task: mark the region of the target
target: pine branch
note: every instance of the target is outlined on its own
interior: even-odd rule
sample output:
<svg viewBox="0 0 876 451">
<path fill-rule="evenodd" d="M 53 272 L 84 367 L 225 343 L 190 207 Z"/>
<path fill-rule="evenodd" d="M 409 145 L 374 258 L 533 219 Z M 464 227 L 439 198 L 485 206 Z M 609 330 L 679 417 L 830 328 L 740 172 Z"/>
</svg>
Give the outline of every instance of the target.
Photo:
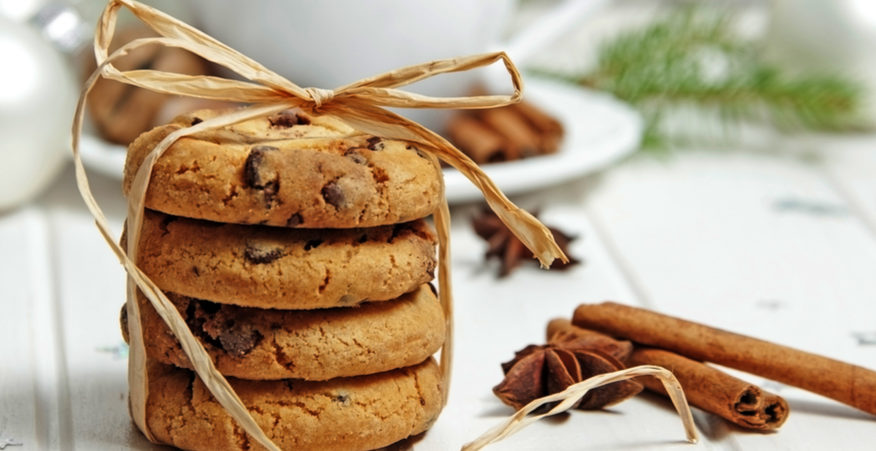
<svg viewBox="0 0 876 451">
<path fill-rule="evenodd" d="M 729 25 L 732 19 L 729 15 L 707 16 L 693 9 L 685 9 L 641 29 L 621 34 L 600 49 L 597 67 L 586 75 L 558 75 L 594 89 L 607 91 L 639 108 L 645 116 L 649 131 L 643 144 L 666 143 L 669 139 L 659 136 L 660 115 L 678 106 L 695 106 L 716 111 L 723 120 L 733 123 L 745 120 L 764 121 L 783 128 L 805 128 L 823 130 L 845 130 L 861 128 L 863 87 L 846 77 L 828 74 L 796 74 L 768 62 L 761 56 L 756 43 L 743 40 L 733 34 Z"/>
</svg>

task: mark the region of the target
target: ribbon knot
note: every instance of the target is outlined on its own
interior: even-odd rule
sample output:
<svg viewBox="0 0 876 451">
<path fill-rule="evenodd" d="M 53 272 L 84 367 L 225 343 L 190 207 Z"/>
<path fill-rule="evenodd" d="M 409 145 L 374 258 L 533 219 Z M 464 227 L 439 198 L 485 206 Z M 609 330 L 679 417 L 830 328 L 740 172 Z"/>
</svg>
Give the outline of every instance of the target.
<svg viewBox="0 0 876 451">
<path fill-rule="evenodd" d="M 313 110 L 315 111 L 319 109 L 323 104 L 327 103 L 333 99 L 335 95 L 335 90 L 326 89 L 315 87 L 308 87 L 303 89 L 307 94 L 313 103 Z"/>
</svg>

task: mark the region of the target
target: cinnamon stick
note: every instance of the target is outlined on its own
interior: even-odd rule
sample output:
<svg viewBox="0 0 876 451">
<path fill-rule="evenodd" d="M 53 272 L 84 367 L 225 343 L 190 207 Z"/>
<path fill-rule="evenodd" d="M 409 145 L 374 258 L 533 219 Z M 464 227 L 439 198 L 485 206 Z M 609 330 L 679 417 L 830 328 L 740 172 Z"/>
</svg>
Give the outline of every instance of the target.
<svg viewBox="0 0 876 451">
<path fill-rule="evenodd" d="M 473 115 L 462 113 L 452 116 L 447 126 L 448 137 L 462 150 L 478 164 L 501 161 L 507 160 L 506 153 L 507 142 L 500 134 L 484 124 Z"/>
<path fill-rule="evenodd" d="M 689 403 L 701 409 L 715 414 L 733 423 L 746 428 L 764 431 L 774 430 L 780 427 L 785 421 L 789 412 L 788 406 L 783 398 L 705 364 L 665 350 L 644 347 L 637 345 L 624 363 L 630 366 L 641 365 L 655 365 L 663 367 L 671 371 L 682 385 Z M 571 334 L 579 336 L 600 336 L 606 339 L 612 339 L 608 336 L 592 330 L 574 326 L 568 319 L 556 319 L 549 322 L 547 332 L 548 338 Z M 636 379 L 648 389 L 663 395 L 667 394 L 661 383 L 652 377 L 644 377 Z"/>
<path fill-rule="evenodd" d="M 562 139 L 564 131 L 561 123 L 556 119 L 529 102 L 521 102 L 510 106 L 536 131 L 537 135 L 539 152 L 542 154 L 548 154 L 555 153 L 558 149 Z"/>
<path fill-rule="evenodd" d="M 872 414 L 876 415 L 876 372 L 862 367 L 800 350 L 642 309 L 610 302 L 598 304 L 582 304 L 575 311 L 572 323 L 581 327 L 594 329 L 616 337 L 629 339 L 635 342 L 670 350 L 694 359 L 715 363 L 755 374 L 825 396 Z"/>
<path fill-rule="evenodd" d="M 531 103 L 525 101 L 497 108 L 473 111 L 460 111 L 452 116 L 446 127 L 448 138 L 477 163 L 488 163 L 515 160 L 554 153 L 559 149 L 564 133 L 563 125 L 557 119 Z M 488 92 L 481 87 L 477 87 L 473 90 L 472 95 L 484 95 Z"/>
<path fill-rule="evenodd" d="M 515 109 L 507 107 L 478 111 L 478 114 L 485 124 L 490 127 L 504 137 L 508 146 L 508 160 L 512 160 L 534 156 L 540 154 L 540 147 L 538 131 L 532 128 L 523 117 L 519 115 Z"/>
<path fill-rule="evenodd" d="M 695 406 L 718 415 L 727 420 L 743 427 L 760 430 L 773 430 L 779 428 L 786 420 L 789 409 L 785 400 L 777 395 L 763 391 L 762 389 L 705 364 L 685 357 L 672 352 L 654 348 L 636 347 L 630 357 L 629 365 L 657 365 L 670 370 L 680 382 L 690 403 Z M 660 382 L 649 376 L 637 380 L 648 389 L 666 395 L 665 390 Z"/>
</svg>

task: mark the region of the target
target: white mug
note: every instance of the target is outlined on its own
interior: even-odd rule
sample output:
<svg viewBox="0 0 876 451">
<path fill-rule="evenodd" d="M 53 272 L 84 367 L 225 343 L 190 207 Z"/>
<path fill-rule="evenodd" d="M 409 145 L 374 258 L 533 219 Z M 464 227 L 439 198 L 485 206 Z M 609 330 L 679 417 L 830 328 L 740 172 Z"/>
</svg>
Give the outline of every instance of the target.
<svg viewBox="0 0 876 451">
<path fill-rule="evenodd" d="M 500 36 L 515 6 L 515 0 L 294 0 L 266 0 L 244 3 L 232 0 L 193 0 L 193 19 L 211 35 L 303 87 L 334 88 L 370 76 L 401 67 L 433 60 L 475 54 L 503 48 Z M 573 24 L 574 19 L 599 0 L 570 0 L 543 16 L 522 43 L 528 51 L 534 42 L 555 36 Z M 458 96 L 468 94 L 477 79 L 483 77 L 483 71 L 440 75 L 414 84 L 409 89 L 415 92 L 435 96 Z M 440 129 L 443 113 L 432 110 L 404 110 L 402 114 L 433 129 Z M 505 89 L 510 92 L 510 80 Z"/>
</svg>

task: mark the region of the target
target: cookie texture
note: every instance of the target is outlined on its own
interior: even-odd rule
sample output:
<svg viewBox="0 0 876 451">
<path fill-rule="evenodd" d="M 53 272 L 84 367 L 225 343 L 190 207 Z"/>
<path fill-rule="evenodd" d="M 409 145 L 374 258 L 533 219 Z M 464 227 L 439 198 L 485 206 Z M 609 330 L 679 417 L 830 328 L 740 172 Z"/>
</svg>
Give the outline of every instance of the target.
<svg viewBox="0 0 876 451">
<path fill-rule="evenodd" d="M 438 351 L 445 338 L 444 314 L 438 301 L 430 286 L 423 286 L 390 302 L 369 303 L 356 307 L 300 311 L 245 308 L 219 304 L 167 293 L 196 337 L 201 341 L 220 373 L 244 379 L 269 380 L 292 378 L 310 380 L 325 380 L 334 378 L 378 373 L 419 363 Z M 192 368 L 179 343 L 145 297 L 138 292 L 147 356 L 160 362 L 186 368 Z"/>
<path fill-rule="evenodd" d="M 393 299 L 432 280 L 436 261 L 435 251 L 436 237 L 424 220 L 373 228 L 318 230 L 224 224 L 176 217 L 146 210 L 138 252 L 138 266 L 162 289 L 187 296 L 219 303 L 261 308 L 306 309 L 352 306 L 367 300 L 378 301 Z"/>
<path fill-rule="evenodd" d="M 254 224 L 308 228 L 370 227 L 409 221 L 429 216 L 438 204 L 443 187 L 440 170 L 436 162 L 413 144 L 361 134 L 331 116 L 314 116 L 292 110 L 179 139 L 167 150 L 154 166 L 146 198 L 146 207 L 170 214 L 229 223 Z M 124 190 L 127 195 L 138 168 L 149 151 L 171 132 L 216 116 L 219 111 L 203 110 L 176 118 L 172 123 L 158 127 L 141 135 L 129 147 L 124 174 Z"/>
<path fill-rule="evenodd" d="M 365 450 L 383 447 L 426 430 L 437 418 L 442 403 L 440 371 L 432 358 L 418 365 L 373 375 L 334 379 L 326 382 L 313 382 L 293 380 L 273 381 L 250 381 L 230 378 L 229 381 L 258 424 L 281 449 L 298 450 Z M 206 388 L 192 372 L 152 362 L 149 366 L 149 395 L 147 403 L 147 425 L 159 441 L 187 450 L 254 450 L 263 448 L 249 438 L 213 398 Z"/>
</svg>

